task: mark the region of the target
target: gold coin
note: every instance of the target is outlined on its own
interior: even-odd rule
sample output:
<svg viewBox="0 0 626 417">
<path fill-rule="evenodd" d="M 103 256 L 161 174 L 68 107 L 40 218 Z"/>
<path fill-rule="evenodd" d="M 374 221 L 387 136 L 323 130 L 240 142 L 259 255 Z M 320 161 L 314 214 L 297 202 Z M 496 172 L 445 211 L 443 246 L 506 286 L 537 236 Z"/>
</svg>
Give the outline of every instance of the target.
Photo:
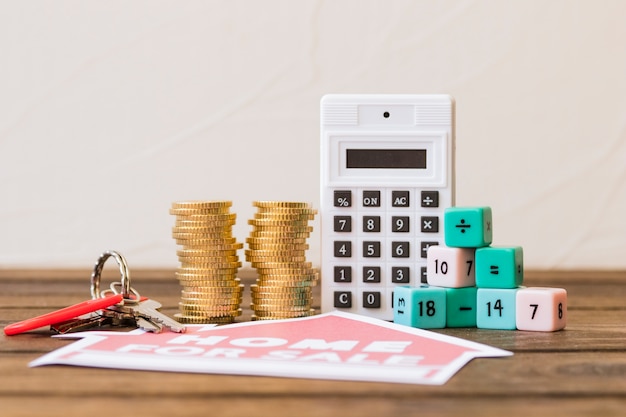
<svg viewBox="0 0 626 417">
<path fill-rule="evenodd" d="M 275 256 L 271 257 L 263 256 L 246 256 L 246 261 L 250 262 L 251 266 L 255 268 L 260 264 L 264 264 L 269 262 L 274 263 L 291 263 L 304 262 L 307 258 L 303 256 Z"/>
<path fill-rule="evenodd" d="M 192 268 L 211 269 L 226 269 L 239 268 L 242 266 L 242 262 L 181 262 L 181 268 L 184 269 Z"/>
<path fill-rule="evenodd" d="M 278 287 L 272 287 L 260 286 L 256 284 L 251 284 L 250 288 L 253 294 L 256 292 L 275 293 L 303 294 L 312 294 L 311 288 L 307 287 L 288 287 L 284 286 Z"/>
<path fill-rule="evenodd" d="M 236 220 L 237 216 L 237 213 L 227 212 L 205 213 L 189 212 L 189 214 L 176 215 L 176 221 L 197 221 L 201 222 L 210 221 L 221 221 Z"/>
<path fill-rule="evenodd" d="M 288 319 L 295 318 L 308 317 L 312 316 L 316 314 L 314 309 L 310 309 L 309 311 L 299 312 L 289 313 L 291 312 L 284 312 L 272 313 L 274 314 L 260 312 L 260 314 L 253 314 L 251 318 L 252 321 L 265 320 L 273 320 Z"/>
<path fill-rule="evenodd" d="M 218 257 L 223 259 L 229 257 L 227 258 L 237 257 L 237 252 L 240 248 L 233 245 L 225 246 L 219 248 L 215 247 L 209 248 L 189 248 L 181 249 L 176 252 L 177 256 L 186 258 L 187 257 Z"/>
<path fill-rule="evenodd" d="M 275 214 L 282 215 L 316 215 L 318 212 L 318 210 L 313 208 L 300 208 L 278 207 L 258 207 L 255 214 L 264 215 L 268 214 L 271 215 Z"/>
<path fill-rule="evenodd" d="M 285 285 L 285 281 L 280 280 L 280 281 L 276 280 L 266 279 L 260 280 L 262 279 L 257 279 L 256 282 L 257 285 L 267 287 L 279 287 L 277 286 Z M 317 280 L 305 281 L 297 280 L 288 283 L 289 286 L 296 287 L 302 287 L 306 288 L 307 287 L 312 288 L 317 286 Z"/>
<path fill-rule="evenodd" d="M 280 240 L 289 239 L 308 239 L 310 236 L 310 232 L 287 231 L 267 230 L 254 230 L 250 232 L 250 238 L 261 239 L 282 239 Z"/>
<path fill-rule="evenodd" d="M 211 225 L 236 224 L 236 213 L 220 213 L 222 214 L 208 215 L 198 215 L 180 216 L 176 216 L 175 220 L 175 224 L 186 225 L 193 226 L 194 222 L 200 225 Z"/>
<path fill-rule="evenodd" d="M 319 275 L 319 273 L 316 269 L 312 268 L 308 268 L 304 266 L 300 267 L 277 266 L 273 267 L 263 267 L 257 268 L 257 273 L 261 276 L 300 276 L 306 276 Z"/>
<path fill-rule="evenodd" d="M 251 250 L 259 250 L 282 251 L 305 251 L 309 249 L 309 245 L 307 244 L 280 243 L 273 243 L 275 244 L 267 243 L 248 243 L 247 247 Z"/>
<path fill-rule="evenodd" d="M 232 238 L 232 230 L 214 229 L 216 230 L 190 231 L 173 231 L 171 236 L 175 239 L 210 239 L 208 240 L 227 238 Z"/>
<path fill-rule="evenodd" d="M 311 203 L 299 202 L 275 201 L 274 201 L 254 201 L 252 205 L 256 207 L 269 208 L 311 208 Z"/>
<path fill-rule="evenodd" d="M 299 223 L 291 221 L 284 221 L 264 220 L 250 219 L 247 224 L 254 226 L 257 231 L 264 231 L 272 230 L 270 231 L 293 232 L 312 232 L 313 228 L 307 224 L 309 222 L 303 222 Z"/>
<path fill-rule="evenodd" d="M 222 287 L 229 288 L 233 288 L 241 284 L 237 284 L 233 278 L 216 278 L 214 279 L 200 279 L 196 280 L 190 279 L 179 279 L 179 283 L 183 288 L 185 290 L 196 288 Z"/>
<path fill-rule="evenodd" d="M 178 258 L 181 263 L 208 263 L 231 262 L 238 262 L 240 258 L 236 255 L 226 255 L 222 256 L 211 253 L 212 254 L 193 256 L 185 256 L 179 255 Z"/>
<path fill-rule="evenodd" d="M 213 201 L 205 200 L 190 200 L 188 201 L 180 201 L 172 203 L 172 209 L 209 209 L 229 207 L 232 206 L 232 201 L 222 200 Z"/>
<path fill-rule="evenodd" d="M 213 266 L 209 267 L 201 267 L 197 265 L 193 265 L 189 267 L 181 267 L 177 269 L 177 273 L 184 274 L 201 276 L 205 275 L 210 276 L 234 273 L 238 272 L 239 266 L 240 265 L 234 264 L 232 266 L 222 267 L 217 267 Z"/>
<path fill-rule="evenodd" d="M 175 319 L 181 323 L 186 324 L 225 324 L 232 323 L 236 316 L 240 315 L 240 314 L 229 316 L 214 317 L 210 317 L 202 315 L 198 316 L 192 315 L 184 315 L 177 312 L 174 316 Z"/>
<path fill-rule="evenodd" d="M 279 244 L 290 245 L 307 245 L 308 238 L 298 238 L 286 239 L 281 236 L 251 237 L 253 236 L 246 238 L 246 243 L 249 245 L 259 245 L 257 246 L 266 245 L 275 245 Z"/>
<path fill-rule="evenodd" d="M 301 257 L 305 256 L 304 251 L 292 250 L 275 250 L 253 249 L 245 249 L 244 253 L 248 259 L 248 257 L 253 258 L 263 258 L 267 257 L 272 258 L 295 257 Z"/>
<path fill-rule="evenodd" d="M 278 268 L 311 268 L 312 266 L 311 262 L 298 262 L 300 261 L 288 262 L 264 261 L 255 262 L 254 268 L 258 270 L 262 270 Z"/>
<path fill-rule="evenodd" d="M 202 314 L 214 316 L 225 315 L 229 315 L 238 310 L 239 306 L 238 304 L 234 305 L 227 304 L 222 307 L 218 305 L 208 306 L 204 306 L 193 304 L 184 303 L 180 302 L 179 307 L 181 312 L 187 315 L 196 313 L 197 314 Z"/>
<path fill-rule="evenodd" d="M 288 222 L 293 222 L 291 221 L 300 222 L 307 222 L 315 219 L 315 214 L 282 213 L 267 212 L 265 213 L 254 213 L 254 220 L 260 220 Z"/>
<path fill-rule="evenodd" d="M 287 286 L 291 287 L 312 288 L 317 285 L 318 279 L 310 279 L 288 278 L 284 278 L 278 279 L 270 277 L 264 277 L 256 279 L 256 285 L 263 287 L 269 287 L 273 288 Z"/>
<path fill-rule="evenodd" d="M 292 311 L 290 312 L 310 310 L 312 308 L 311 303 L 292 304 L 288 303 L 284 303 L 276 302 L 272 300 L 266 302 L 265 300 L 260 300 L 250 303 L 250 308 L 255 311 L 262 311 L 270 313 L 274 312 L 285 311 Z"/>
<path fill-rule="evenodd" d="M 225 232 L 232 231 L 233 221 L 228 223 L 211 225 L 193 225 L 195 226 L 175 225 L 172 229 L 172 233 L 187 233 L 189 234 L 193 233 L 197 234 L 214 233 L 221 233 Z"/>
</svg>

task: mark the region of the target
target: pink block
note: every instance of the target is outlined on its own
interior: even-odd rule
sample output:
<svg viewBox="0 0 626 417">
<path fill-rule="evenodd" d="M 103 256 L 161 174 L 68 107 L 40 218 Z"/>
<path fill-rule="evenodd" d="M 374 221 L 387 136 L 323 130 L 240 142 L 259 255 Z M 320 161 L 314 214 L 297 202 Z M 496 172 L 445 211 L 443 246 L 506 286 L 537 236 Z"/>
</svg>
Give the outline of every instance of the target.
<svg viewBox="0 0 626 417">
<path fill-rule="evenodd" d="M 560 330 L 566 327 L 567 305 L 567 294 L 566 290 L 561 288 L 539 287 L 529 287 L 518 290 L 516 296 L 516 326 L 518 330 L 535 331 L 542 331 L 547 332 Z"/>
<path fill-rule="evenodd" d="M 450 288 L 459 288 L 475 286 L 475 267 L 474 260 L 475 248 L 460 248 L 435 245 L 428 248 L 427 256 L 427 281 L 429 285 Z"/>
</svg>

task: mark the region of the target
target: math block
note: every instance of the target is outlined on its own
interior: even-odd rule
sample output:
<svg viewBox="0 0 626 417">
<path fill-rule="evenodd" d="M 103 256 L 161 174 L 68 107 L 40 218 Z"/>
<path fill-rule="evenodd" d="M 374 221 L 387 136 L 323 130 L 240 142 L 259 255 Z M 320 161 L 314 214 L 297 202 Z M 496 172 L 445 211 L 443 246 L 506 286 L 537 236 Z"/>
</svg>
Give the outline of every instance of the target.
<svg viewBox="0 0 626 417">
<path fill-rule="evenodd" d="M 451 288 L 458 288 L 475 286 L 475 274 L 474 255 L 475 249 L 471 248 L 455 248 L 436 245 L 429 247 L 427 254 L 427 281 L 429 285 Z"/>
<path fill-rule="evenodd" d="M 512 247 L 487 247 L 477 249 L 475 253 L 476 271 L 476 286 L 480 288 L 506 288 L 513 289 L 523 284 L 523 249 L 517 245 Z"/>
<path fill-rule="evenodd" d="M 418 287 L 399 286 L 394 289 L 393 309 L 394 311 L 394 323 L 402 324 L 413 327 L 426 329 L 431 328 L 444 328 L 446 325 L 446 293 L 444 288 L 423 285 Z"/>
<path fill-rule="evenodd" d="M 560 288 L 538 287 L 528 287 L 518 291 L 516 295 L 516 326 L 518 330 L 551 332 L 563 329 L 566 325 L 567 307 L 567 293 L 565 289 Z"/>
<path fill-rule="evenodd" d="M 516 294 L 519 289 L 502 289 L 478 288 L 477 293 L 477 327 L 484 329 L 516 330 Z"/>
<path fill-rule="evenodd" d="M 491 245 L 493 233 L 492 222 L 492 212 L 490 207 L 450 207 L 445 210 L 444 215 L 444 236 L 446 246 L 453 247 L 470 247 L 475 248 Z"/>
<path fill-rule="evenodd" d="M 477 294 L 477 287 L 467 287 L 465 288 L 446 288 L 446 327 L 476 327 L 476 322 L 477 314 L 476 310 Z"/>
</svg>

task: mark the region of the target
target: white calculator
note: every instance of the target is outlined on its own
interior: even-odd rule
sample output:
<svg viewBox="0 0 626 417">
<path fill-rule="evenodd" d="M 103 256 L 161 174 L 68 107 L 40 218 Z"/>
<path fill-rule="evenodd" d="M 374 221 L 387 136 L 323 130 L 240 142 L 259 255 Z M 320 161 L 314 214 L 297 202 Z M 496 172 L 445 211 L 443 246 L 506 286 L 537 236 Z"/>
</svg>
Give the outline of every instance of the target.
<svg viewBox="0 0 626 417">
<path fill-rule="evenodd" d="M 333 94 L 324 96 L 321 101 L 321 195 L 320 205 L 321 227 L 321 268 L 322 312 L 337 310 L 355 313 L 386 320 L 393 320 L 393 289 L 399 285 L 417 286 L 426 281 L 426 253 L 429 246 L 444 244 L 444 209 L 454 205 L 454 99 L 447 95 L 423 95 Z"/>
</svg>

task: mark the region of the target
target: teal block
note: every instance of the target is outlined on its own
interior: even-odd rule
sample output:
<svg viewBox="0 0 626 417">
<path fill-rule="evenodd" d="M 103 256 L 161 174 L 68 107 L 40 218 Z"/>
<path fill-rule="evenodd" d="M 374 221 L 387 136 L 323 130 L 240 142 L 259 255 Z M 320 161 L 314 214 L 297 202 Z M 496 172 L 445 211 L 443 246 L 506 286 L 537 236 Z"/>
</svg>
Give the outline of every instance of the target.
<svg viewBox="0 0 626 417">
<path fill-rule="evenodd" d="M 477 293 L 477 311 L 476 322 L 478 328 L 487 329 L 516 330 L 516 295 L 519 289 L 502 289 L 478 288 Z"/>
<path fill-rule="evenodd" d="M 423 285 L 418 287 L 399 286 L 395 288 L 393 297 L 394 323 L 423 329 L 434 328 L 444 328 L 446 325 L 446 292 L 444 288 Z"/>
<path fill-rule="evenodd" d="M 484 247 L 490 245 L 492 241 L 493 232 L 492 223 L 492 212 L 490 207 L 451 207 L 444 210 L 444 237 L 446 246 L 452 247 L 473 248 Z"/>
<path fill-rule="evenodd" d="M 476 286 L 480 288 L 515 288 L 523 284 L 523 249 L 517 245 L 513 247 L 490 247 L 477 249 L 475 253 L 475 262 Z"/>
<path fill-rule="evenodd" d="M 466 287 L 464 288 L 446 288 L 446 327 L 476 327 L 476 323 L 477 313 L 476 309 L 477 305 L 477 287 Z"/>
</svg>

